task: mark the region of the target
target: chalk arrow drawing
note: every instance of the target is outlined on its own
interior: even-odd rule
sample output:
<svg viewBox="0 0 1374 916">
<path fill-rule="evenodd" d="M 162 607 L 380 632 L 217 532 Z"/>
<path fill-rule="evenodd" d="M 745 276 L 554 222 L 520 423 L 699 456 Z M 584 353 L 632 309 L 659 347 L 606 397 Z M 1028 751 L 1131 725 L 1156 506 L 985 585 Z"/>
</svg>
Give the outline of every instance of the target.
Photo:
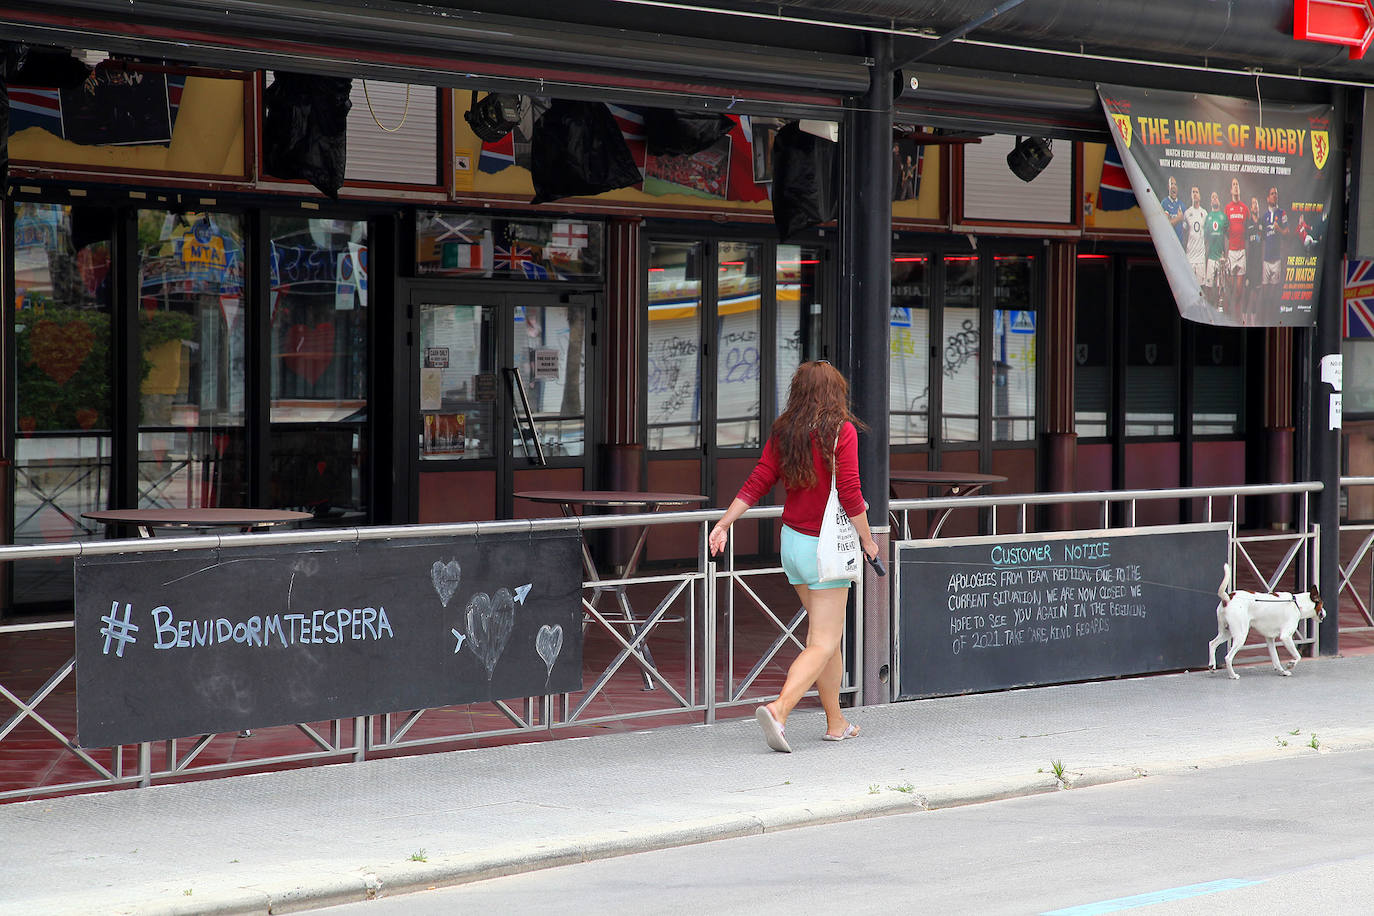
<svg viewBox="0 0 1374 916">
<path fill-rule="evenodd" d="M 466 636 L 455 629 L 451 629 L 450 631 L 456 640 L 454 652 L 456 655 L 460 650 L 466 637 Z"/>
<path fill-rule="evenodd" d="M 551 671 L 561 651 L 563 640 L 563 630 L 561 625 L 542 625 L 536 636 L 535 643 L 537 652 L 546 663 L 546 676 L 551 675 Z"/>
<path fill-rule="evenodd" d="M 442 603 L 445 608 L 456 591 L 461 580 L 461 567 L 456 559 L 452 559 L 446 563 L 442 561 L 435 561 L 431 568 L 431 581 Z"/>
<path fill-rule="evenodd" d="M 532 583 L 517 587 L 515 591 L 514 600 L 523 605 L 528 594 L 532 587 Z"/>
<path fill-rule="evenodd" d="M 484 667 L 490 680 L 496 663 L 505 649 L 513 628 L 515 615 L 513 598 L 509 590 L 500 587 L 492 597 L 481 591 L 471 598 L 467 606 L 467 643 Z"/>
</svg>

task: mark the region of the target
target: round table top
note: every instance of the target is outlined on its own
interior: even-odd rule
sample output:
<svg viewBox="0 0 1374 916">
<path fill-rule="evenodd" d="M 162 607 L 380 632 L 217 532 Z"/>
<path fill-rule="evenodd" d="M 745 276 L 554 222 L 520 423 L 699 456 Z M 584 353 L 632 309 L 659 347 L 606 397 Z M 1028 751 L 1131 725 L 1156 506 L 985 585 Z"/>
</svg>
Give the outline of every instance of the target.
<svg viewBox="0 0 1374 916">
<path fill-rule="evenodd" d="M 986 485 L 1004 482 L 1009 478 L 1001 475 L 945 470 L 890 470 L 889 475 L 890 482 L 935 485 Z"/>
<path fill-rule="evenodd" d="M 259 527 L 283 524 L 313 518 L 313 513 L 289 510 L 239 508 L 151 508 L 143 509 L 103 510 L 82 513 L 83 517 L 102 523 L 135 525 L 147 527 L 183 527 L 192 528 L 225 527 Z"/>
<path fill-rule="evenodd" d="M 709 497 L 703 495 L 668 492 L 571 490 L 517 491 L 514 496 L 536 502 L 542 502 L 613 507 L 660 505 L 687 505 L 709 502 Z"/>
</svg>

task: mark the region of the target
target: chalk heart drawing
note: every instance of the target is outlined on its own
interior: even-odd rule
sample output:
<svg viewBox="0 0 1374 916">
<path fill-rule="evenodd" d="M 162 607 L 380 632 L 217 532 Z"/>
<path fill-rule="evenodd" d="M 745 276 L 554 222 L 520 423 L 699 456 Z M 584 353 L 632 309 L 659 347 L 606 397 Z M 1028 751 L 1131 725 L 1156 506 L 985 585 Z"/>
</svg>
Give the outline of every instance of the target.
<svg viewBox="0 0 1374 916">
<path fill-rule="evenodd" d="M 484 667 L 490 680 L 496 664 L 504 650 L 512 632 L 515 616 L 513 596 L 506 588 L 499 588 L 493 597 L 481 591 L 472 597 L 467 606 L 467 643 Z"/>
<path fill-rule="evenodd" d="M 431 580 L 442 604 L 445 608 L 456 591 L 461 580 L 461 566 L 455 558 L 446 563 L 442 561 L 436 561 L 431 568 Z"/>
<path fill-rule="evenodd" d="M 542 625 L 538 631 L 535 641 L 536 649 L 541 658 L 545 661 L 547 674 L 551 675 L 551 671 L 561 651 L 563 640 L 563 630 L 561 625 Z"/>
</svg>

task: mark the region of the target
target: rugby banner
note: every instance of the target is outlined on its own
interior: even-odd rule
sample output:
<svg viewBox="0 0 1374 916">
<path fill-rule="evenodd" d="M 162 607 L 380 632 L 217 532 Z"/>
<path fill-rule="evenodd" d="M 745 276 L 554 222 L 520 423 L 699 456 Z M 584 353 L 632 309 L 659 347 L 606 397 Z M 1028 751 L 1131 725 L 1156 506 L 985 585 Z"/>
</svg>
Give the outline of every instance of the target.
<svg viewBox="0 0 1374 916">
<path fill-rule="evenodd" d="M 1198 322 L 1222 326 L 1313 326 L 1324 263 L 1323 244 L 1335 181 L 1344 171 L 1339 132 L 1333 128 L 1331 106 L 1258 103 L 1244 99 L 1099 84 L 1098 90 L 1123 167 L 1135 193 L 1182 317 Z"/>
</svg>

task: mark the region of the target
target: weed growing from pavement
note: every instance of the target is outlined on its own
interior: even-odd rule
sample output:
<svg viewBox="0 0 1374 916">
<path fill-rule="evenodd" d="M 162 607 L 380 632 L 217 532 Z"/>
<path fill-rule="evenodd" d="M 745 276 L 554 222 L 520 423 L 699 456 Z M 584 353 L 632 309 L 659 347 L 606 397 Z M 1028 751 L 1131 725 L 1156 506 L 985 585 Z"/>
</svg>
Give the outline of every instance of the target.
<svg viewBox="0 0 1374 916">
<path fill-rule="evenodd" d="M 1278 746 L 1283 747 L 1288 746 L 1289 742 L 1277 736 L 1276 735 L 1275 740 Z"/>
<path fill-rule="evenodd" d="M 188 888 L 183 891 L 184 896 L 191 896 L 193 892 L 192 889 Z"/>
<path fill-rule="evenodd" d="M 879 794 L 881 788 L 876 784 L 870 784 L 869 789 L 869 794 L 873 795 L 875 794 Z"/>
<path fill-rule="evenodd" d="M 1293 736 L 1299 735 L 1301 730 L 1300 728 L 1296 728 L 1287 733 Z"/>
<path fill-rule="evenodd" d="M 1051 761 L 1051 768 L 1056 779 L 1063 784 L 1067 784 L 1065 777 L 1065 767 L 1061 759 L 1056 759 Z"/>
<path fill-rule="evenodd" d="M 914 792 L 914 785 L 908 781 L 899 785 L 892 786 L 888 786 L 889 790 L 906 793 L 910 793 Z"/>
<path fill-rule="evenodd" d="M 1319 749 L 1320 745 L 1317 735 L 1313 733 L 1310 740 L 1309 745 L 1312 749 L 1316 750 Z"/>
<path fill-rule="evenodd" d="M 427 862 L 427 854 L 425 848 L 421 848 L 410 855 L 409 860 L 415 862 Z"/>
</svg>

